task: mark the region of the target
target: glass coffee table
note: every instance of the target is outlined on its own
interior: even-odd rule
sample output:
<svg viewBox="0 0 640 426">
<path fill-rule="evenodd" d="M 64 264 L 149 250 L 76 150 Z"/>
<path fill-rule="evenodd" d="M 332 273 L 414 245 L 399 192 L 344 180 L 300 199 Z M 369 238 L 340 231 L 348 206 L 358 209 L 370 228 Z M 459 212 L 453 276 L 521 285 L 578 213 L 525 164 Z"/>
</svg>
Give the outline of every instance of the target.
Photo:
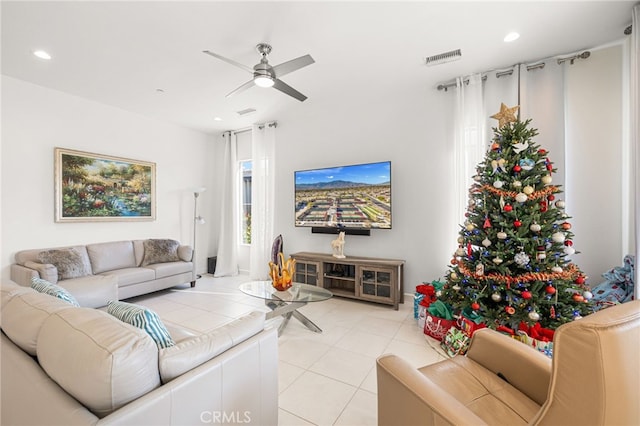
<svg viewBox="0 0 640 426">
<path fill-rule="evenodd" d="M 315 302 L 327 300 L 333 296 L 331 292 L 325 289 L 312 285 L 297 283 L 293 283 L 292 287 L 285 291 L 279 291 L 274 288 L 271 281 L 251 281 L 240 285 L 239 289 L 244 293 L 254 297 L 265 299 L 265 304 L 272 310 L 266 314 L 266 319 L 271 319 L 282 315 L 284 319 L 278 329 L 279 337 L 292 316 L 298 320 L 310 330 L 319 333 L 323 331 L 304 315 L 297 310 L 310 302 Z"/>
</svg>

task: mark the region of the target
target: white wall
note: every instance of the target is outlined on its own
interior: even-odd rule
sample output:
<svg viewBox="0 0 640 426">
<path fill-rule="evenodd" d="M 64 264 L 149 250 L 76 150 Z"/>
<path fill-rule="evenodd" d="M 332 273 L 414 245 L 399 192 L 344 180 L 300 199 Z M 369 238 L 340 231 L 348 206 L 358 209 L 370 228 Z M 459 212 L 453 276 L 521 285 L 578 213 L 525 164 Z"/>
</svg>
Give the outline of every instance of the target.
<svg viewBox="0 0 640 426">
<path fill-rule="evenodd" d="M 275 233 L 283 234 L 285 254 L 301 251 L 330 252 L 330 242 L 336 235 L 312 234 L 310 228 L 294 228 L 294 170 L 390 160 L 392 173 L 392 230 L 371 230 L 371 236 L 346 236 L 345 254 L 350 255 L 405 259 L 405 287 L 411 294 L 422 281 L 442 277 L 456 244 L 458 219 L 448 214 L 452 196 L 449 175 L 452 165 L 452 143 L 446 140 L 444 133 L 450 118 L 447 112 L 453 99 L 451 95 L 426 87 L 416 87 L 413 91 L 382 94 L 376 93 L 339 94 L 331 104 L 317 104 L 311 98 L 288 115 L 279 117 L 276 140 L 277 178 Z"/>
<path fill-rule="evenodd" d="M 208 186 L 207 182 L 214 182 L 215 169 L 208 166 L 213 155 L 212 137 L 171 124 L 161 122 L 138 115 L 11 78 L 2 76 L 2 179 L 2 226 L 1 257 L 2 279 L 6 281 L 15 252 L 24 249 L 142 238 L 172 238 L 191 245 L 193 236 L 193 187 Z M 155 162 L 157 171 L 157 217 L 155 221 L 141 222 L 54 223 L 54 146 L 140 160 Z M 206 255 L 210 253 L 211 233 L 212 220 L 198 230 L 198 272 L 206 271 Z M 207 217 L 214 207 L 213 199 L 206 192 L 200 197 L 198 207 L 200 215 Z"/>
</svg>

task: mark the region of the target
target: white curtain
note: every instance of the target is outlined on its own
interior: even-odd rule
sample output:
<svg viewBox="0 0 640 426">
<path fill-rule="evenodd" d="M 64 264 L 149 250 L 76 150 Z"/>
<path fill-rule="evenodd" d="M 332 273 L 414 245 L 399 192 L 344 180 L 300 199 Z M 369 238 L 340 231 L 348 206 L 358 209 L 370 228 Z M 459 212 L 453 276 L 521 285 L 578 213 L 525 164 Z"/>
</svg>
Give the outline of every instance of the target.
<svg viewBox="0 0 640 426">
<path fill-rule="evenodd" d="M 483 88 L 482 77 L 479 73 L 464 78 L 460 77 L 456 79 L 455 126 L 454 133 L 456 161 L 454 182 L 456 198 L 456 219 L 462 223 L 468 202 L 468 191 L 472 184 L 475 173 L 476 167 L 483 159 L 487 148 L 486 129 L 485 130 L 486 116 L 483 104 Z"/>
<path fill-rule="evenodd" d="M 219 277 L 237 275 L 238 271 L 237 247 L 238 241 L 238 171 L 237 148 L 237 139 L 235 134 L 231 132 L 227 132 L 223 135 L 225 146 L 223 190 L 221 208 L 221 217 L 216 268 L 214 276 Z"/>
<path fill-rule="evenodd" d="M 544 68 L 533 68 L 528 71 L 526 65 L 520 66 L 520 120 L 532 119 L 531 126 L 538 129 L 538 136 L 533 140 L 550 153 L 549 157 L 558 171 L 552 176 L 554 185 L 564 185 L 567 165 L 565 157 L 565 111 L 564 88 L 564 71 L 562 66 L 558 66 L 553 60 L 547 60 Z M 514 74 L 514 84 L 516 79 Z"/>
<path fill-rule="evenodd" d="M 254 125 L 252 129 L 252 151 L 251 234 L 250 263 L 250 278 L 259 280 L 267 279 L 269 275 L 268 263 L 271 257 L 271 248 L 274 237 L 275 172 L 275 135 L 276 123 L 268 123 L 263 125 Z"/>
<path fill-rule="evenodd" d="M 636 259 L 635 278 L 635 297 L 637 300 L 640 295 L 640 273 L 637 266 L 637 259 L 640 252 L 640 201 L 638 195 L 638 191 L 640 188 L 640 173 L 637 172 L 640 165 L 640 124 L 639 120 L 640 110 L 640 101 L 638 92 L 640 89 L 640 80 L 638 72 L 640 68 L 640 59 L 639 55 L 640 45 L 640 2 L 632 8 L 632 30 L 630 56 L 630 143 L 631 149 L 635 150 L 635 167 L 633 167 L 635 174 L 635 186 L 632 193 L 635 195 L 635 252 Z"/>
</svg>

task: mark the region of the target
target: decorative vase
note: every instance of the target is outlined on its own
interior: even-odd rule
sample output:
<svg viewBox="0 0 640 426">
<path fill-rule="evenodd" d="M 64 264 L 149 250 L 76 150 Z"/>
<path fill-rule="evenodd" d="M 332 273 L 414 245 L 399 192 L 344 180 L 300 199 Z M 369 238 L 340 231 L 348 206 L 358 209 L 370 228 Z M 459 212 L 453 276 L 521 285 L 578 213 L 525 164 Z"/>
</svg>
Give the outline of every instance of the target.
<svg viewBox="0 0 640 426">
<path fill-rule="evenodd" d="M 272 280 L 272 284 L 275 289 L 279 291 L 285 291 L 293 285 L 292 279 L 295 271 L 295 259 L 290 258 L 285 261 L 282 253 L 280 251 L 277 264 L 271 261 L 269 262 L 270 272 L 270 276 Z"/>
</svg>

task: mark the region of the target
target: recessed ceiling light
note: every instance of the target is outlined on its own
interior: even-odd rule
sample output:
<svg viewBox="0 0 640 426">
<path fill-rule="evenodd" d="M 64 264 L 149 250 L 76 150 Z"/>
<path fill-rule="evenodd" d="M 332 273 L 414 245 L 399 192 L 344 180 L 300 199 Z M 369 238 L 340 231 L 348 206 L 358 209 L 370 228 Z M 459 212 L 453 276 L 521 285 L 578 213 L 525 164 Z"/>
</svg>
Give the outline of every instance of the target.
<svg viewBox="0 0 640 426">
<path fill-rule="evenodd" d="M 509 32 L 504 38 L 504 42 L 511 42 L 517 40 L 520 36 L 520 34 L 516 32 Z"/>
<path fill-rule="evenodd" d="M 49 60 L 52 58 L 50 54 L 47 52 L 43 50 L 37 50 L 32 53 L 37 57 L 41 59 L 48 60 Z"/>
<path fill-rule="evenodd" d="M 214 117 L 214 121 L 222 121 L 222 118 L 218 117 Z"/>
</svg>

